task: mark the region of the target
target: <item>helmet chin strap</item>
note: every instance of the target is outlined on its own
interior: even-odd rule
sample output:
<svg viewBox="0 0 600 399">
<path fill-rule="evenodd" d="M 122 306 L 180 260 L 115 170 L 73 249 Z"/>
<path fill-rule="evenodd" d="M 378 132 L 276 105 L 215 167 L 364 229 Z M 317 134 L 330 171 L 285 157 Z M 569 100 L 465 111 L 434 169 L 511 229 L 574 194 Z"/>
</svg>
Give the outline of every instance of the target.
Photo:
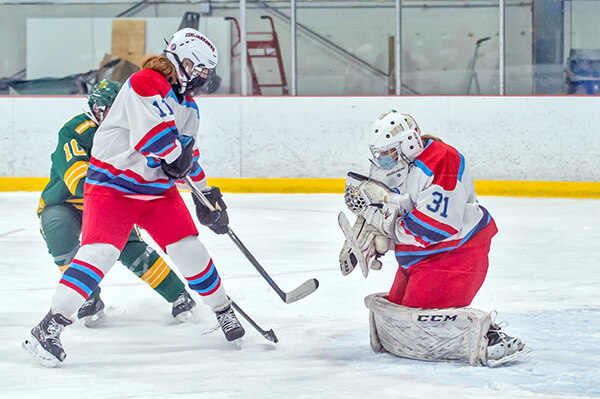
<svg viewBox="0 0 600 399">
<path fill-rule="evenodd" d="M 179 82 L 179 93 L 183 95 L 186 91 L 187 85 L 191 79 L 190 75 L 187 72 L 183 66 L 182 62 L 179 58 L 176 53 L 166 50 L 164 50 L 164 53 L 168 53 L 172 55 L 175 59 L 178 64 L 178 67 L 180 71 L 182 71 L 187 81 L 183 82 Z M 178 80 L 180 80 L 179 77 L 179 72 L 178 75 Z"/>
<path fill-rule="evenodd" d="M 401 150 L 400 153 L 400 158 L 408 165 L 412 162 Z"/>
</svg>

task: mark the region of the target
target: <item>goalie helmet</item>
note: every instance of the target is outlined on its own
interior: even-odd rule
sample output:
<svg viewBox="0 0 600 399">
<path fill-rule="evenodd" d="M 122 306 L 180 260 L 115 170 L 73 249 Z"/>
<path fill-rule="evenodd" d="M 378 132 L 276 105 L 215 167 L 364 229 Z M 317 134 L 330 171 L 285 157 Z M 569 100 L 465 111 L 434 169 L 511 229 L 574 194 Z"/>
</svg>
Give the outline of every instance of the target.
<svg viewBox="0 0 600 399">
<path fill-rule="evenodd" d="M 174 33 L 164 52 L 169 61 L 174 65 L 177 72 L 179 87 L 179 93 L 192 96 L 197 94 L 208 85 L 214 76 L 216 67 L 218 60 L 218 51 L 211 41 L 201 33 L 194 29 L 190 28 L 184 28 Z"/>
<path fill-rule="evenodd" d="M 115 99 L 121 87 L 121 83 L 107 80 L 103 80 L 93 85 L 89 94 L 88 104 L 91 112 L 98 124 L 101 124 L 105 118 Z"/>
<path fill-rule="evenodd" d="M 415 120 L 411 115 L 398 113 L 395 109 L 389 112 L 381 115 L 373 124 L 369 146 L 371 152 L 377 165 L 384 169 L 392 169 L 400 162 L 408 164 L 414 160 L 424 149 L 419 128 Z"/>
</svg>

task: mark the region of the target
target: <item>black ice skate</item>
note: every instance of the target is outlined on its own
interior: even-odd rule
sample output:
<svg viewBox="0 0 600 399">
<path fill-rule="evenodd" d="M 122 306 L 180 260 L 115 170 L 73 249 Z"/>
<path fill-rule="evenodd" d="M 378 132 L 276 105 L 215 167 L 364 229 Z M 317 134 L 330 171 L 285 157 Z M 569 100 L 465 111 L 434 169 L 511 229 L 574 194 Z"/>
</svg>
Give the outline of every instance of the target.
<svg viewBox="0 0 600 399">
<path fill-rule="evenodd" d="M 54 367 L 66 359 L 66 354 L 62 346 L 60 339 L 60 335 L 65 327 L 73 323 L 73 322 L 61 314 L 50 311 L 39 324 L 31 330 L 31 336 L 23 342 L 23 347 L 34 356 L 42 362 L 42 364 L 48 367 Z"/>
<path fill-rule="evenodd" d="M 487 352 L 487 366 L 492 367 L 513 360 L 532 351 L 532 349 L 528 347 L 522 342 L 520 338 L 509 336 L 500 330 L 500 326 L 494 323 L 493 322 L 487 334 L 488 341 Z"/>
<path fill-rule="evenodd" d="M 220 326 L 224 333 L 227 341 L 234 341 L 239 339 L 244 336 L 245 332 L 244 328 L 242 327 L 229 303 L 222 308 L 215 311 L 216 317 Z"/>
<path fill-rule="evenodd" d="M 188 321 L 191 317 L 192 313 L 192 309 L 196 306 L 196 302 L 192 298 L 187 291 L 184 290 L 174 301 L 172 307 L 172 316 L 180 322 Z"/>
<path fill-rule="evenodd" d="M 98 292 L 91 295 L 82 305 L 79 309 L 77 315 L 78 319 L 83 319 L 86 327 L 91 328 L 96 327 L 102 324 L 106 317 L 104 311 L 105 305 L 100 296 L 100 290 L 98 286 Z"/>
</svg>

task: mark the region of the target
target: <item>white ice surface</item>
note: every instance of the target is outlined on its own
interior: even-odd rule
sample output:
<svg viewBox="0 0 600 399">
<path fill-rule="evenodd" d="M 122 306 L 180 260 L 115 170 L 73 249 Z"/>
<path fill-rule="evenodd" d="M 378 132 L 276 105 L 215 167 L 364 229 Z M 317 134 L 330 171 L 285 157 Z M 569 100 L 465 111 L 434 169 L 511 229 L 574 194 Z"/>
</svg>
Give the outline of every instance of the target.
<svg viewBox="0 0 600 399">
<path fill-rule="evenodd" d="M 117 263 L 101 284 L 110 315 L 108 327 L 88 330 L 80 321 L 65 330 L 62 339 L 68 356 L 64 364 L 52 370 L 39 365 L 19 346 L 30 330 L 47 312 L 59 275 L 39 233 L 35 211 L 39 193 L 0 193 L 0 398 L 285 398 L 532 398 L 600 398 L 600 200 L 591 200 L 482 197 L 480 201 L 496 219 L 500 232 L 493 240 L 488 277 L 471 306 L 499 312 L 498 320 L 507 320 L 509 334 L 519 336 L 535 351 L 512 364 L 494 369 L 451 363 L 428 363 L 372 353 L 368 341 L 368 313 L 362 301 L 367 294 L 388 290 L 396 268 L 392 256 L 386 255 L 382 272 L 371 272 L 366 281 L 358 271 L 345 278 L 339 273 L 337 257 L 343 237 L 336 224 L 336 214 L 344 208 L 342 195 L 256 195 L 224 194 L 230 209 L 231 227 L 278 284 L 287 292 L 310 278 L 317 278 L 321 285 L 315 293 L 293 304 L 284 304 L 226 236 L 216 236 L 202 226 L 200 235 L 217 265 L 229 294 L 265 329 L 273 329 L 281 342 L 272 345 L 246 324 L 247 333 L 239 350 L 225 341 L 220 331 L 204 334 L 217 324 L 211 312 L 201 304 L 192 322 L 177 325 L 170 315 L 170 305 L 122 266 Z"/>
</svg>

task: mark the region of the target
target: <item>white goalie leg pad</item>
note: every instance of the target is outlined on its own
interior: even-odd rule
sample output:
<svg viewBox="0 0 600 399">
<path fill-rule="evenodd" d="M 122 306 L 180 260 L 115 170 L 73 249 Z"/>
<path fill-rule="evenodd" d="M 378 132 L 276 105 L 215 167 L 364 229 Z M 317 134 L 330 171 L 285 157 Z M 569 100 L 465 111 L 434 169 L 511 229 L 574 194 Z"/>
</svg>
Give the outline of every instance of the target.
<svg viewBox="0 0 600 399">
<path fill-rule="evenodd" d="M 394 304 L 386 299 L 387 293 L 378 293 L 370 295 L 365 298 L 365 305 L 370 311 L 371 347 L 377 351 L 377 343 L 385 350 L 397 356 L 420 360 L 433 361 L 453 361 L 464 362 L 474 365 L 481 365 L 485 360 L 488 341 L 486 335 L 491 323 L 491 314 L 477 309 L 467 308 L 431 309 L 410 308 Z M 373 334 L 376 334 L 375 346 Z"/>
</svg>

